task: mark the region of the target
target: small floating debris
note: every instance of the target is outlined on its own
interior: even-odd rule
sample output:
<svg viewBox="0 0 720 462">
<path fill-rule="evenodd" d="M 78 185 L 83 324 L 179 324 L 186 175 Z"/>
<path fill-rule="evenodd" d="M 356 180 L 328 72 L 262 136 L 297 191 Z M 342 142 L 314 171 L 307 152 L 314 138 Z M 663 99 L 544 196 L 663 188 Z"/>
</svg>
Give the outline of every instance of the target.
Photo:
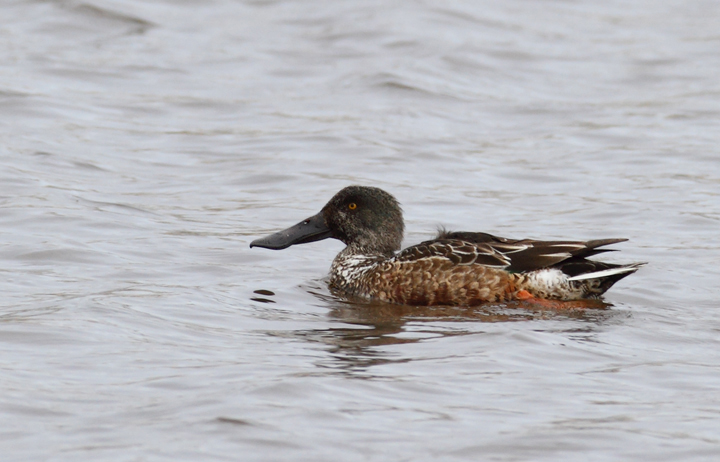
<svg viewBox="0 0 720 462">
<path fill-rule="evenodd" d="M 275 293 L 269 290 L 260 289 L 258 290 L 254 290 L 253 293 L 261 295 L 270 296 L 274 296 L 275 294 Z"/>
<path fill-rule="evenodd" d="M 270 296 L 274 296 L 275 294 L 273 291 L 261 289 L 257 289 L 259 290 L 255 290 L 252 292 L 259 295 Z M 250 299 L 253 301 L 264 303 L 276 303 L 275 301 L 267 298 L 259 297 L 251 297 Z"/>
</svg>

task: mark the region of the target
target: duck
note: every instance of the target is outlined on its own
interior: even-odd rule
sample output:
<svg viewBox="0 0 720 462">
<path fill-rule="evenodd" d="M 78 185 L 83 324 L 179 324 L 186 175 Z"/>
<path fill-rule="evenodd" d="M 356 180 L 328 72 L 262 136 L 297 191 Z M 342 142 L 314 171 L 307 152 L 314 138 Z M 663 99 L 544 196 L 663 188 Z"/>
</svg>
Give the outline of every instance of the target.
<svg viewBox="0 0 720 462">
<path fill-rule="evenodd" d="M 286 229 L 252 241 L 249 246 L 277 250 L 331 238 L 342 241 L 346 246 L 332 261 L 328 283 L 331 290 L 342 295 L 402 305 L 428 306 L 432 305 L 473 306 L 487 303 L 535 300 L 575 301 L 599 298 L 618 281 L 635 272 L 646 263 L 616 264 L 592 260 L 588 257 L 613 250 L 604 247 L 628 240 L 617 238 L 582 241 L 550 241 L 504 238 L 481 232 L 449 231 L 441 228 L 436 237 L 401 250 L 405 227 L 400 203 L 391 194 L 377 187 L 353 185 L 343 188 L 316 214 Z"/>
</svg>

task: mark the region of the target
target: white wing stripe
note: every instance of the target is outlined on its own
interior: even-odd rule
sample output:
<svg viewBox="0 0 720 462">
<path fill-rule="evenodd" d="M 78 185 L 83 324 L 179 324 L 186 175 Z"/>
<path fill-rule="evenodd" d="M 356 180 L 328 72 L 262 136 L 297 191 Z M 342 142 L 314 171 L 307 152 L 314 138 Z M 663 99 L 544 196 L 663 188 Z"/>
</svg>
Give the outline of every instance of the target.
<svg viewBox="0 0 720 462">
<path fill-rule="evenodd" d="M 568 281 L 577 281 L 589 279 L 594 279 L 606 277 L 618 274 L 620 274 L 637 271 L 638 267 L 621 267 L 619 268 L 614 268 L 595 272 L 583 274 L 576 276 L 568 278 Z"/>
<path fill-rule="evenodd" d="M 556 244 L 548 245 L 548 247 L 568 247 L 576 249 L 581 249 L 587 247 L 585 246 L 587 245 L 583 244 L 582 244 L 560 243 L 562 244 Z"/>
</svg>

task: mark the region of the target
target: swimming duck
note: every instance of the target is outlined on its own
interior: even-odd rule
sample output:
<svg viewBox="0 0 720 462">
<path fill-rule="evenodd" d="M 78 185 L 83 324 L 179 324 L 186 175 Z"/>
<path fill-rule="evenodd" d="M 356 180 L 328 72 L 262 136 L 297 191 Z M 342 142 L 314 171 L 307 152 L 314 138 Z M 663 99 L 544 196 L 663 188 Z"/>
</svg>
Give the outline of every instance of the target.
<svg viewBox="0 0 720 462">
<path fill-rule="evenodd" d="M 515 240 L 478 232 L 458 232 L 440 231 L 437 237 L 400 251 L 404 232 L 404 221 L 399 203 L 392 195 L 377 187 L 349 186 L 340 191 L 315 215 L 287 229 L 253 241 L 249 246 L 280 250 L 290 246 L 332 238 L 342 241 L 346 246 L 335 258 L 331 266 L 329 288 L 344 294 L 399 304 L 416 305 L 452 305 L 471 306 L 489 302 L 538 299 L 567 301 L 598 298 L 616 282 L 638 270 L 644 263 L 620 265 L 588 260 L 588 257 L 611 250 L 601 248 L 627 239 L 607 239 L 584 241 L 542 241 L 530 239 Z"/>
</svg>

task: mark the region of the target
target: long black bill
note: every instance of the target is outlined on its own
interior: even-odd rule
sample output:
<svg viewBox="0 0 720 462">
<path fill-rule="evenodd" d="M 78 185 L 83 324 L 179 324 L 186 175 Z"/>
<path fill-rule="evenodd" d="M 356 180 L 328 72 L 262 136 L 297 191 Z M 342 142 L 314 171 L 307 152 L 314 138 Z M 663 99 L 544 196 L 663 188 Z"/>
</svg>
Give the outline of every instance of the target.
<svg viewBox="0 0 720 462">
<path fill-rule="evenodd" d="M 325 223 L 322 211 L 316 215 L 309 218 L 287 229 L 262 238 L 257 239 L 250 243 L 250 247 L 261 247 L 276 250 L 280 250 L 296 244 L 302 244 L 317 241 L 331 237 L 331 232 Z"/>
</svg>

